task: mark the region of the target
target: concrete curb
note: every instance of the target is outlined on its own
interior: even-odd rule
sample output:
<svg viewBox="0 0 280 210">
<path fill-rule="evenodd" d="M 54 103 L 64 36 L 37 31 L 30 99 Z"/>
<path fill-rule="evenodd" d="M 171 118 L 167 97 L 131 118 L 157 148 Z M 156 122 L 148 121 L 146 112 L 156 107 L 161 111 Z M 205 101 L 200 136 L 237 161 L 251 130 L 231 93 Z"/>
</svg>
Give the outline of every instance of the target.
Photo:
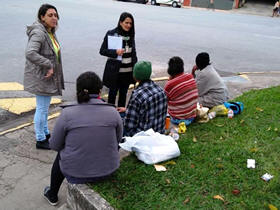
<svg viewBox="0 0 280 210">
<path fill-rule="evenodd" d="M 113 210 L 114 208 L 103 198 L 96 192 L 84 184 L 69 184 L 68 182 L 67 187 L 67 191 L 68 189 L 67 196 L 67 205 L 69 209 L 76 210 Z"/>
<path fill-rule="evenodd" d="M 68 183 L 67 186 L 67 205 L 68 209 L 75 210 L 110 210 L 114 209 L 105 199 L 87 185 L 85 184 L 72 184 Z M 119 152 L 120 158 L 120 162 L 125 157 L 129 156 L 131 153 L 120 148 Z"/>
</svg>

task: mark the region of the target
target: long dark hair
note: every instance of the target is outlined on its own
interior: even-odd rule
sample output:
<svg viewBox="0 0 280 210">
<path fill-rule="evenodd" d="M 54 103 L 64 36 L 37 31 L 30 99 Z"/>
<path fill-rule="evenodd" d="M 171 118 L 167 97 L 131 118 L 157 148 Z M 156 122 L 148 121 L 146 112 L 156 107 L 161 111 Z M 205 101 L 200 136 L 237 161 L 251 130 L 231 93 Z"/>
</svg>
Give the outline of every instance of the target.
<svg viewBox="0 0 280 210">
<path fill-rule="evenodd" d="M 37 17 L 40 22 L 42 22 L 41 17 L 41 16 L 45 16 L 48 9 L 54 9 L 56 11 L 57 15 L 57 19 L 59 20 L 59 15 L 55 6 L 48 4 L 45 4 L 41 5 L 41 6 L 38 11 Z M 52 29 L 52 33 L 53 32 L 57 29 L 53 28 L 55 29 Z"/>
<path fill-rule="evenodd" d="M 173 77 L 174 76 L 176 75 L 184 72 L 184 64 L 183 60 L 179 57 L 177 56 L 175 56 L 171 58 L 170 59 L 168 63 L 168 69 L 167 71 L 169 75 Z"/>
<path fill-rule="evenodd" d="M 102 82 L 98 75 L 95 73 L 90 71 L 82 73 L 77 79 L 76 82 L 76 91 L 77 99 L 78 103 L 82 103 L 87 102 L 90 100 L 90 94 L 99 94 L 102 88 Z"/>
<path fill-rule="evenodd" d="M 38 11 L 38 15 L 37 16 L 39 21 L 41 21 L 41 16 L 45 16 L 46 13 L 48 9 L 53 9 L 55 10 L 57 14 L 57 18 L 59 19 L 59 17 L 56 7 L 52 5 L 48 4 L 45 4 L 41 5 L 41 6 Z"/>
<path fill-rule="evenodd" d="M 119 32 L 123 31 L 122 26 L 121 28 L 120 22 L 123 22 L 126 18 L 130 18 L 132 21 L 132 25 L 131 29 L 126 33 L 128 33 L 130 37 L 134 38 L 135 36 L 135 32 L 134 19 L 132 15 L 133 14 L 131 14 L 127 12 L 123 12 L 120 16 L 118 23 L 118 26 L 117 27 Z"/>
</svg>

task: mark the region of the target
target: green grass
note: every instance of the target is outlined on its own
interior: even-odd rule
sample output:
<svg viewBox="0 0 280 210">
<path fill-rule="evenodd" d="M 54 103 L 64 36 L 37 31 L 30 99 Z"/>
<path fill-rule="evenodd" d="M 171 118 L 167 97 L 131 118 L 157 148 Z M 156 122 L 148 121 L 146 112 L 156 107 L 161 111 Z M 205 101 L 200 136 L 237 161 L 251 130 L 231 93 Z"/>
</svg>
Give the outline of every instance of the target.
<svg viewBox="0 0 280 210">
<path fill-rule="evenodd" d="M 186 134 L 180 136 L 179 144 L 181 155 L 175 159 L 176 165 L 168 164 L 166 172 L 157 172 L 152 165 L 146 165 L 138 160 L 135 156 L 131 155 L 123 160 L 119 169 L 109 180 L 93 185 L 93 189 L 100 193 L 112 206 L 118 209 L 268 209 L 268 203 L 280 208 L 280 157 L 280 87 L 266 89 L 250 91 L 234 100 L 244 102 L 244 112 L 231 119 L 224 117 L 218 117 L 204 124 L 195 123 L 188 127 Z M 256 159 L 256 169 L 247 169 L 247 159 Z M 271 174 L 275 177 L 268 182 L 263 181 L 260 177 L 266 173 Z M 235 188 L 240 190 L 240 194 L 235 196 L 232 192 Z M 212 198 L 217 194 L 223 197 L 224 201 Z M 192 141 L 195 136 L 198 142 Z M 187 198 L 189 202 L 184 202 Z"/>
</svg>

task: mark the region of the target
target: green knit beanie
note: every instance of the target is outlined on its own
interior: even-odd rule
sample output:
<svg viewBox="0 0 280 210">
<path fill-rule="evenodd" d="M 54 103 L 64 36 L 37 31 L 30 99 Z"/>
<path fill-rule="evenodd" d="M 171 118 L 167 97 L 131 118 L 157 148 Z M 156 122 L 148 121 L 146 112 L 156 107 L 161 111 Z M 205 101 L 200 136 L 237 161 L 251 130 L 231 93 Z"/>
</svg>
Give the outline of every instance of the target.
<svg viewBox="0 0 280 210">
<path fill-rule="evenodd" d="M 140 61 L 136 63 L 133 69 L 133 77 L 137 80 L 141 81 L 150 79 L 151 73 L 152 73 L 151 62 L 147 61 Z"/>
</svg>

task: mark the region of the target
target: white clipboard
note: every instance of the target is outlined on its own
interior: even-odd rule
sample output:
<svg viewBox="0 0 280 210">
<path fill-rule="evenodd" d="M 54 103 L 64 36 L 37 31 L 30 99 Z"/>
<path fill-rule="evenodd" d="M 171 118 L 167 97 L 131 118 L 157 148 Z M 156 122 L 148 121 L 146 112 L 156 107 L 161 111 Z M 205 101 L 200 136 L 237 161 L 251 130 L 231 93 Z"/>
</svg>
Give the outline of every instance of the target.
<svg viewBox="0 0 280 210">
<path fill-rule="evenodd" d="M 108 49 L 113 49 L 117 50 L 118 49 L 122 49 L 123 40 L 122 37 L 116 36 L 108 36 Z M 117 59 L 118 60 L 122 60 L 122 56 L 118 56 Z"/>
</svg>

